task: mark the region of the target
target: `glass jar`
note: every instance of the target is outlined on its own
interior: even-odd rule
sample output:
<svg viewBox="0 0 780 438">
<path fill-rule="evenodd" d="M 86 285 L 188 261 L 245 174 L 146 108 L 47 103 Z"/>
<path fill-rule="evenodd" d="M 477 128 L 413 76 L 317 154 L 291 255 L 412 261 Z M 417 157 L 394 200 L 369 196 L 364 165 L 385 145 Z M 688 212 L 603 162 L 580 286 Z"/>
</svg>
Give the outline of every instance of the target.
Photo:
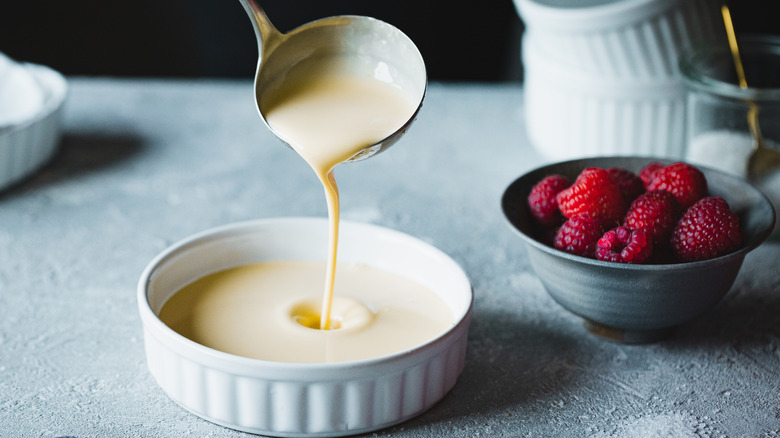
<svg viewBox="0 0 780 438">
<path fill-rule="evenodd" d="M 748 112 L 753 103 L 759 107 L 758 121 L 766 146 L 780 151 L 780 38 L 775 36 L 746 36 L 738 40 L 739 48 L 748 88 L 740 88 L 731 51 L 724 36 L 723 45 L 694 48 L 681 56 L 680 69 L 687 91 L 686 116 L 686 161 L 718 169 L 742 177 L 746 176 L 746 165 L 755 143 L 748 124 Z M 772 201 L 776 214 L 780 209 L 780 169 L 754 182 Z M 776 226 L 772 237 L 780 238 L 780 227 Z"/>
</svg>

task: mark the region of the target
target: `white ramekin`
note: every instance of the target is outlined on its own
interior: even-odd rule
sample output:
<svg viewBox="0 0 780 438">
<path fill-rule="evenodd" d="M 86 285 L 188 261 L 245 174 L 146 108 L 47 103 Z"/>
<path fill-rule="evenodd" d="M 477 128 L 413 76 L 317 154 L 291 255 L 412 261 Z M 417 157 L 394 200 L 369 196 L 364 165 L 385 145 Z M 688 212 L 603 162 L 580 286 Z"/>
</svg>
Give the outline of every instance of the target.
<svg viewBox="0 0 780 438">
<path fill-rule="evenodd" d="M 525 70 L 524 97 L 524 113 L 529 138 L 534 148 L 547 158 L 557 160 L 605 155 L 632 155 L 683 158 L 685 154 L 685 91 L 681 80 L 676 78 L 648 81 L 612 79 L 568 69 L 547 58 L 545 53 L 536 45 L 535 35 L 526 33 L 523 37 L 522 54 Z"/>
<path fill-rule="evenodd" d="M 44 96 L 42 105 L 39 112 L 29 119 L 9 125 L 0 126 L 0 190 L 22 179 L 35 171 L 48 161 L 55 153 L 59 144 L 61 115 L 63 106 L 67 93 L 67 82 L 61 74 L 45 66 L 26 63 L 19 65 L 28 72 L 42 91 Z"/>
<path fill-rule="evenodd" d="M 328 227 L 325 218 L 279 218 L 233 224 L 206 231 L 186 239 L 163 251 L 145 269 L 138 286 L 138 303 L 143 326 L 148 368 L 162 389 L 184 408 L 209 421 L 242 431 L 275 436 L 342 436 L 362 433 L 390 426 L 420 414 L 441 399 L 454 385 L 464 366 L 468 330 L 473 310 L 473 293 L 469 280 L 458 264 L 438 249 L 406 234 L 372 225 L 341 221 L 339 260 L 358 262 L 403 276 L 426 286 L 444 300 L 453 312 L 455 323 L 445 333 L 423 345 L 388 356 L 351 362 L 319 364 L 283 363 L 244 358 L 214 350 L 198 344 L 171 330 L 157 316 L 163 304 L 180 288 L 200 277 L 230 267 L 271 260 L 320 260 L 325 257 Z"/>
<path fill-rule="evenodd" d="M 542 0 L 514 0 L 517 9 L 526 26 L 526 31 L 536 34 L 541 49 L 552 59 L 570 68 L 615 78 L 661 79 L 679 74 L 678 62 L 681 52 L 692 45 L 710 42 L 723 35 L 721 28 L 714 25 L 718 9 L 712 0 Z"/>
</svg>

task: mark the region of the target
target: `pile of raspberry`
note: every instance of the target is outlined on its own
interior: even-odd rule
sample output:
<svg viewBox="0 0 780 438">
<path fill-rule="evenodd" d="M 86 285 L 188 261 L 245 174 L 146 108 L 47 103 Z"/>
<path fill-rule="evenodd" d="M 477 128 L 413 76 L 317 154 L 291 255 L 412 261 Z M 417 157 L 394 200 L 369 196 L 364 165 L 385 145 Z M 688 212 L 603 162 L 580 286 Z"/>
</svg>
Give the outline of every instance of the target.
<svg viewBox="0 0 780 438">
<path fill-rule="evenodd" d="M 551 244 L 557 249 L 580 256 L 621 263 L 676 263 L 709 259 L 735 251 L 741 246 L 743 239 L 738 217 L 723 198 L 708 196 L 707 182 L 703 173 L 696 167 L 683 162 L 666 165 L 654 162 L 646 166 L 637 174 L 622 168 L 585 167 L 573 183 L 563 175 L 548 175 L 533 187 L 528 197 L 530 212 L 544 230 L 542 234 L 551 236 Z"/>
</svg>

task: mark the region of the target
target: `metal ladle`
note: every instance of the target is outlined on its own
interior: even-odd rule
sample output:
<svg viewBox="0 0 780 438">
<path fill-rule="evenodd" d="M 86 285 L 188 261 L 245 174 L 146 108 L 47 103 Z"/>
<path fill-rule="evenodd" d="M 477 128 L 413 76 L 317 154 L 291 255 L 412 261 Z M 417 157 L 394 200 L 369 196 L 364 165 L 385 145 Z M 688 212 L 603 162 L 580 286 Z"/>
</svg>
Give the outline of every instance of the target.
<svg viewBox="0 0 780 438">
<path fill-rule="evenodd" d="M 261 105 L 265 93 L 279 84 L 296 64 L 314 57 L 348 57 L 350 70 L 359 75 L 392 83 L 406 93 L 416 104 L 416 109 L 409 119 L 393 133 L 376 143 L 361 150 L 346 161 L 352 162 L 365 159 L 387 148 L 396 142 L 418 115 L 427 87 L 427 75 L 423 59 L 418 49 L 408 37 L 395 27 L 374 18 L 358 16 L 337 16 L 313 21 L 284 34 L 276 29 L 256 0 L 239 0 L 249 16 L 257 38 L 259 57 L 254 82 L 256 106 L 263 121 L 275 135 L 279 136 L 268 123 Z"/>
<path fill-rule="evenodd" d="M 780 152 L 766 146 L 761 132 L 758 119 L 759 109 L 758 105 L 752 100 L 748 102 L 749 107 L 747 117 L 749 128 L 754 138 L 754 148 L 749 157 L 746 166 L 746 178 L 750 181 L 755 181 L 770 172 L 780 169 Z M 724 5 L 721 8 L 730 48 L 733 58 L 740 87 L 744 89 L 748 89 L 748 86 L 745 75 L 728 6 Z"/>
</svg>

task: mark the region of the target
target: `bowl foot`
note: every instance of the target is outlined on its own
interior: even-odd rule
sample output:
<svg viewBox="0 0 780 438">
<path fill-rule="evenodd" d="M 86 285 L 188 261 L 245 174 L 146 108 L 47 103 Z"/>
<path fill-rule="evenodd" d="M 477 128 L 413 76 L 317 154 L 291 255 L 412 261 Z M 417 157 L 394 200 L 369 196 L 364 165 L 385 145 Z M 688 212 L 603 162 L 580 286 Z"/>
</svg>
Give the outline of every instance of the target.
<svg viewBox="0 0 780 438">
<path fill-rule="evenodd" d="M 655 342 L 667 338 L 675 331 L 676 327 L 670 327 L 657 329 L 639 330 L 622 329 L 608 326 L 585 319 L 582 323 L 588 331 L 593 334 L 619 343 L 628 344 L 642 344 Z"/>
</svg>

